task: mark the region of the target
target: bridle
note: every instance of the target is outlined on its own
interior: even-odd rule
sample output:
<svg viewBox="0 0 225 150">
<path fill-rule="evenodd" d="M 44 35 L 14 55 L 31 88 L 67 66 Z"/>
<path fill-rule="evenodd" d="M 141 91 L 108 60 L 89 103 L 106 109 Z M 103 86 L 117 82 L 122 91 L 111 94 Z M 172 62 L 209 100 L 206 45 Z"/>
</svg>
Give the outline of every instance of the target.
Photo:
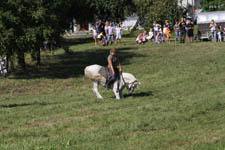
<svg viewBox="0 0 225 150">
<path fill-rule="evenodd" d="M 138 81 L 136 80 L 130 83 L 126 83 L 124 78 L 122 74 L 122 73 L 121 71 L 120 75 L 124 83 L 126 88 L 129 89 L 129 85 L 132 85 L 136 82 Z"/>
</svg>

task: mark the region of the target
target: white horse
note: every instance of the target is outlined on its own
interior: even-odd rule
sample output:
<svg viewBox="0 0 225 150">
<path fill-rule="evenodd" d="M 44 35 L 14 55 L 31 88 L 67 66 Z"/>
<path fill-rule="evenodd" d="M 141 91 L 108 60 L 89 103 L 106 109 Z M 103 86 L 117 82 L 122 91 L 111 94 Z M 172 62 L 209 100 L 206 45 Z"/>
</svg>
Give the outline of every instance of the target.
<svg viewBox="0 0 225 150">
<path fill-rule="evenodd" d="M 85 75 L 85 77 L 93 81 L 93 90 L 97 97 L 97 98 L 102 99 L 103 99 L 98 90 L 98 86 L 99 84 L 103 86 L 105 86 L 107 79 L 108 74 L 105 67 L 98 65 L 90 65 L 92 66 L 87 66 L 84 71 Z M 126 87 L 128 90 L 128 94 L 129 94 L 133 93 L 134 89 L 140 84 L 132 74 L 128 73 L 123 73 L 120 75 L 120 79 L 115 81 L 113 84 L 113 91 L 116 97 L 116 99 L 120 99 L 123 98 L 122 90 Z"/>
</svg>

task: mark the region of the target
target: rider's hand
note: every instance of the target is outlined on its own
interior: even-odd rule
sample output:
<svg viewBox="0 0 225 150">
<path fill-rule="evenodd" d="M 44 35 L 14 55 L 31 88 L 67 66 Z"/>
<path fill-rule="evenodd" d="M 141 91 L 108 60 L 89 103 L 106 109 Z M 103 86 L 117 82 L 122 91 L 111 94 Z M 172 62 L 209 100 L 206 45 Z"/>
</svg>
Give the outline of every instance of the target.
<svg viewBox="0 0 225 150">
<path fill-rule="evenodd" d="M 121 67 L 119 71 L 122 72 L 122 68 Z"/>
</svg>

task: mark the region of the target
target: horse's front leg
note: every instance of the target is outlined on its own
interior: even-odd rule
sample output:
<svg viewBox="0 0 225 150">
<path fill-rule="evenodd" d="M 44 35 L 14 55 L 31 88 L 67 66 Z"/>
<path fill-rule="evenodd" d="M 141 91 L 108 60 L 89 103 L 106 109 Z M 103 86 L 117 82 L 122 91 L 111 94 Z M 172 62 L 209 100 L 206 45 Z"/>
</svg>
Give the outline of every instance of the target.
<svg viewBox="0 0 225 150">
<path fill-rule="evenodd" d="M 102 99 L 103 99 L 103 98 L 98 91 L 98 81 L 94 81 L 93 84 L 93 90 L 97 97 L 97 98 Z"/>
<path fill-rule="evenodd" d="M 118 89 L 118 83 L 117 82 L 119 81 L 115 81 L 113 85 L 113 91 L 116 97 L 116 99 L 121 99 L 119 90 Z"/>
<path fill-rule="evenodd" d="M 119 90 L 119 94 L 121 99 L 125 98 L 124 97 L 122 91 L 123 90 Z"/>
</svg>

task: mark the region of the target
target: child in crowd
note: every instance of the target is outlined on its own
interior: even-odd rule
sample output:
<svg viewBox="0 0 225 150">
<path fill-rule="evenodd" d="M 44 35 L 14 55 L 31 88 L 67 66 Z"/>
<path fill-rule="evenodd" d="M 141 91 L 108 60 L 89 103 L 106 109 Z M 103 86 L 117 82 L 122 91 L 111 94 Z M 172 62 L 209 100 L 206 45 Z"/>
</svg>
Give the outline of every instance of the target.
<svg viewBox="0 0 225 150">
<path fill-rule="evenodd" d="M 142 43 L 145 44 L 147 41 L 147 33 L 148 32 L 144 31 L 142 39 Z"/>
<path fill-rule="evenodd" d="M 219 29 L 217 34 L 218 36 L 218 42 L 222 42 L 222 34 L 221 29 Z"/>
<path fill-rule="evenodd" d="M 140 45 L 141 43 L 142 45 L 143 34 L 141 33 L 140 32 L 136 40 L 136 43 Z"/>
<path fill-rule="evenodd" d="M 153 30 L 154 29 L 150 28 L 148 37 L 146 38 L 151 42 L 152 42 L 154 38 L 154 35 Z"/>
<path fill-rule="evenodd" d="M 97 43 L 97 31 L 96 26 L 94 26 L 93 31 L 93 38 L 95 42 L 95 46 L 99 45 Z"/>
<path fill-rule="evenodd" d="M 156 36 L 156 41 L 155 39 L 156 44 L 158 44 L 162 43 L 162 32 L 158 32 Z"/>
<path fill-rule="evenodd" d="M 161 25 L 157 24 L 157 23 L 156 19 L 153 24 L 154 32 L 154 37 L 156 41 L 156 38 L 158 31 L 159 33 L 159 28 L 161 28 Z"/>
<path fill-rule="evenodd" d="M 102 31 L 98 36 L 98 38 L 101 42 L 102 47 L 103 46 L 106 46 L 107 42 L 106 44 L 107 40 L 106 42 L 106 38 L 103 33 Z"/>
<path fill-rule="evenodd" d="M 170 42 L 171 32 L 170 34 L 170 29 L 168 28 L 164 31 L 164 35 L 166 42 Z"/>
<path fill-rule="evenodd" d="M 120 28 L 120 24 L 117 24 L 117 26 L 115 30 L 116 34 L 116 44 L 115 42 L 116 46 L 118 42 L 119 44 L 120 47 L 121 37 L 122 39 L 122 32 L 121 34 L 122 29 Z"/>
<path fill-rule="evenodd" d="M 170 24 L 169 26 L 168 20 L 165 20 L 165 24 L 163 30 L 163 37 L 164 41 L 169 42 L 170 42 L 170 35 L 171 37 L 170 32 L 170 28 L 169 30 Z"/>
</svg>

